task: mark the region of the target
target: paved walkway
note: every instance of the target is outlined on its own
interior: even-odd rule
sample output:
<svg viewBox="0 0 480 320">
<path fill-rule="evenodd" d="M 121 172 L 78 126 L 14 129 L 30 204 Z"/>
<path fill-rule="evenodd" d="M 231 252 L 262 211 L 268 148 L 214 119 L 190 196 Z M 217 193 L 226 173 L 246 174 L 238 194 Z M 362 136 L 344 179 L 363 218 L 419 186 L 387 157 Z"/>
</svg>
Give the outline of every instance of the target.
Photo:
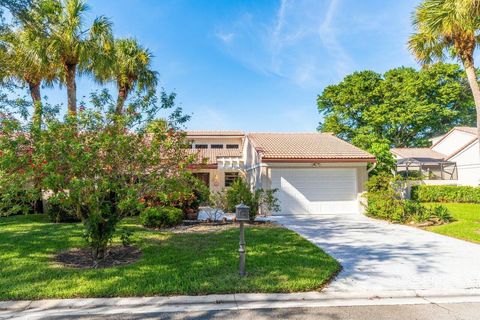
<svg viewBox="0 0 480 320">
<path fill-rule="evenodd" d="M 391 224 L 381 221 L 370 219 L 362 215 L 327 215 L 323 216 L 281 217 L 275 218 L 278 222 L 300 234 L 313 243 L 324 249 L 341 263 L 344 269 L 335 280 L 327 287 L 326 291 L 345 291 L 350 292 L 373 291 L 434 289 L 438 291 L 456 289 L 480 288 L 480 245 L 444 236 L 407 226 Z"/>
</svg>

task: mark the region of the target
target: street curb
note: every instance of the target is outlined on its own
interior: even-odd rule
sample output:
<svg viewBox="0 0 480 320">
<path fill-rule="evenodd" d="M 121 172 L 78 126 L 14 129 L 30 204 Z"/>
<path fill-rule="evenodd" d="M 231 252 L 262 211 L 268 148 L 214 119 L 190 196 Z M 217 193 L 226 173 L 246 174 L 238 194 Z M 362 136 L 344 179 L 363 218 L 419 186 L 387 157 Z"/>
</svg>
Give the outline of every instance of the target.
<svg viewBox="0 0 480 320">
<path fill-rule="evenodd" d="M 276 294 L 268 294 L 254 293 L 196 296 L 150 297 L 118 298 L 59 299 L 24 301 L 0 301 L 0 319 L 6 318 L 27 319 L 38 319 L 68 314 L 69 316 L 131 314 L 146 314 L 150 313 L 231 310 L 314 307 L 359 306 L 398 305 L 417 304 L 460 303 L 469 303 L 480 302 L 480 288 L 478 289 L 446 290 L 418 290 L 370 292 L 315 292 Z"/>
</svg>

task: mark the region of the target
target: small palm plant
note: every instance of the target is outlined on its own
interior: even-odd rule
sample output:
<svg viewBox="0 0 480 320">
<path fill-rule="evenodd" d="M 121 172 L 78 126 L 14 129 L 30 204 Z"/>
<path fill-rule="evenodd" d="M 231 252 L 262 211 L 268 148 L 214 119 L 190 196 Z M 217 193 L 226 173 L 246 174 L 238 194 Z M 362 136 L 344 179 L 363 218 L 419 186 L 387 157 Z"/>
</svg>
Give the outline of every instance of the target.
<svg viewBox="0 0 480 320">
<path fill-rule="evenodd" d="M 408 44 L 409 48 L 413 53 L 421 64 L 427 65 L 435 61 L 443 61 L 447 56 L 455 57 L 461 61 L 465 69 L 470 87 L 474 98 L 477 112 L 477 125 L 478 135 L 480 139 L 480 90 L 475 70 L 474 59 L 474 52 L 480 41 L 480 0 L 424 0 L 417 8 L 414 14 L 413 21 L 415 32 L 410 38 Z"/>
</svg>

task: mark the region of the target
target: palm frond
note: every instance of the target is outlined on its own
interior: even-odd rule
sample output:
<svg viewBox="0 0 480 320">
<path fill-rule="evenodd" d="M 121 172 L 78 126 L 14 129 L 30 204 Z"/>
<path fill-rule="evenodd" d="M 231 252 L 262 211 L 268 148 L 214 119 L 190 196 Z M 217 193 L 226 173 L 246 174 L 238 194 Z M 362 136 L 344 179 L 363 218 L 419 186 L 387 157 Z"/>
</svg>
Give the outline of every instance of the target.
<svg viewBox="0 0 480 320">
<path fill-rule="evenodd" d="M 420 63 L 425 64 L 432 63 L 433 61 L 445 59 L 445 53 L 452 52 L 457 57 L 463 60 L 466 57 L 473 56 L 473 52 L 475 45 L 472 45 L 472 41 L 479 41 L 471 36 L 476 34 L 480 28 L 480 18 L 477 11 L 480 0 L 424 0 L 416 9 L 412 18 L 412 22 L 415 32 L 410 37 L 408 44 L 409 49 L 415 56 Z"/>
</svg>

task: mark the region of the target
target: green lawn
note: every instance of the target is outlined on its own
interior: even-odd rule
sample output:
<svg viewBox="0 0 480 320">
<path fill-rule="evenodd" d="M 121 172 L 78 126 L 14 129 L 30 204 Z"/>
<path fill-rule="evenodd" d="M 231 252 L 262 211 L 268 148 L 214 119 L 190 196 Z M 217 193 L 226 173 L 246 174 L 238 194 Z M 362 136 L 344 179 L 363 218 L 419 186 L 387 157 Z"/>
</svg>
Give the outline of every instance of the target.
<svg viewBox="0 0 480 320">
<path fill-rule="evenodd" d="M 238 277 L 238 228 L 208 234 L 188 233 L 178 234 L 148 230 L 138 225 L 135 219 L 128 219 L 123 224 L 134 231 L 134 239 L 143 252 L 142 258 L 137 262 L 127 266 L 93 270 L 82 270 L 66 268 L 55 264 L 52 258 L 57 252 L 71 248 L 84 246 L 81 224 L 51 224 L 43 215 L 31 215 L 0 218 L 0 300 L 11 299 L 24 299 L 168 295 L 183 294 L 193 295 L 200 294 L 246 292 L 290 292 L 320 289 L 340 268 L 340 264 L 314 245 L 289 230 L 279 227 L 248 227 L 246 231 L 248 276 L 244 278 Z"/>
<path fill-rule="evenodd" d="M 447 224 L 438 226 L 428 227 L 427 230 L 441 234 L 465 240 L 480 243 L 480 204 L 445 203 L 444 205 L 450 210 L 451 214 L 455 219 L 457 221 Z"/>
</svg>

